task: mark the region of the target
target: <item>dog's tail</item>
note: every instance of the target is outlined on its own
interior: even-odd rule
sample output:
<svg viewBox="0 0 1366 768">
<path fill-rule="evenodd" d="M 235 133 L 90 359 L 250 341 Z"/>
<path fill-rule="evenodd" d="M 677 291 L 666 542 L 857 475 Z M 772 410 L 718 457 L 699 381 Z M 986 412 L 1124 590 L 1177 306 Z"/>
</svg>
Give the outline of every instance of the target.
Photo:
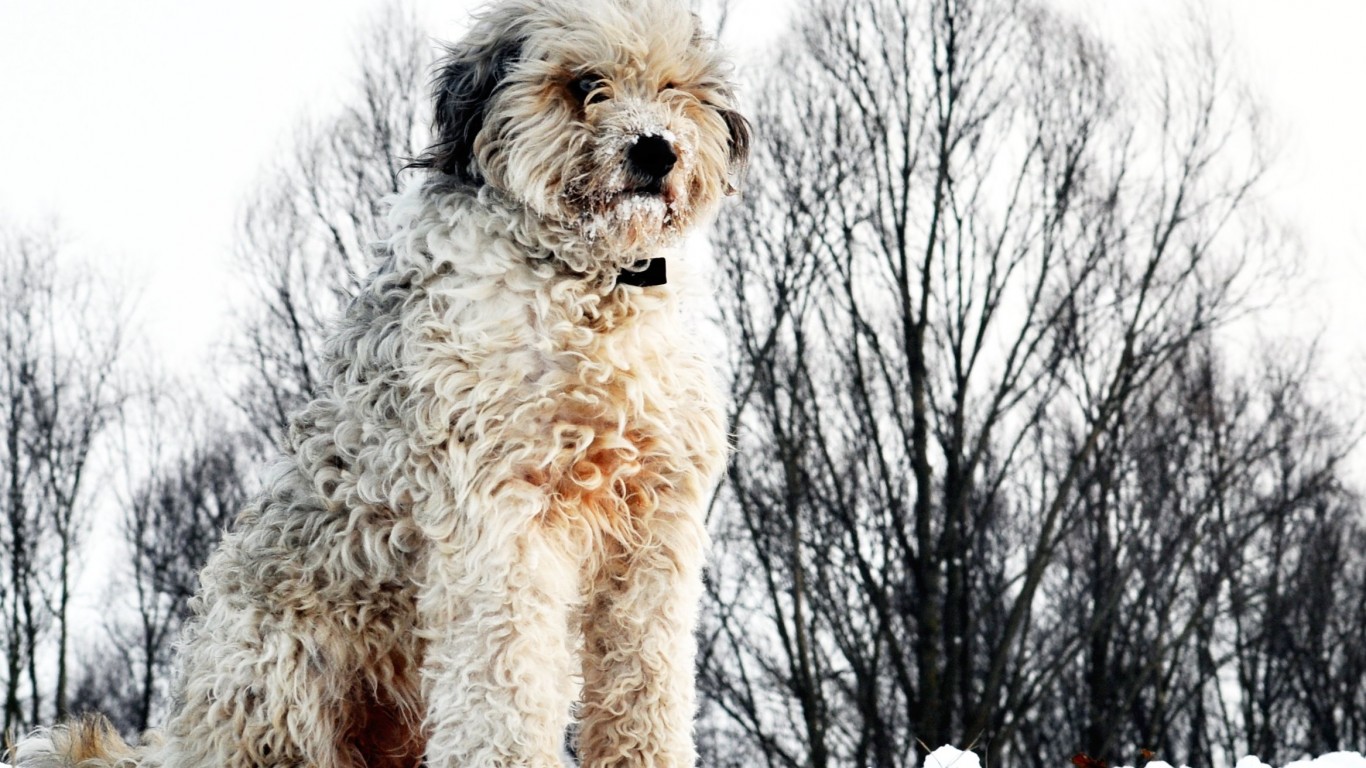
<svg viewBox="0 0 1366 768">
<path fill-rule="evenodd" d="M 47 729 L 41 729 L 22 739 L 9 750 L 8 759 L 14 768 L 138 768 L 144 764 L 145 748 L 136 748 L 127 744 L 107 719 L 100 715 L 86 715 Z"/>
</svg>

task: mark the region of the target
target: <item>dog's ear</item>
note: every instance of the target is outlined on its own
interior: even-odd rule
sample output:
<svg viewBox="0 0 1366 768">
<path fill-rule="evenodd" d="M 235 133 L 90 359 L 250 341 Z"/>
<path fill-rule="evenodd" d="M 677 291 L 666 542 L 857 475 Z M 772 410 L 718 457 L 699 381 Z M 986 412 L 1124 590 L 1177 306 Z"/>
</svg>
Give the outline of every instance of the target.
<svg viewBox="0 0 1366 768">
<path fill-rule="evenodd" d="M 748 163 L 751 140 L 751 130 L 749 121 L 737 111 L 732 109 L 721 109 L 720 114 L 727 127 L 729 134 L 729 147 L 730 175 L 733 180 L 728 191 L 733 194 L 736 190 L 735 183 L 744 176 Z"/>
<path fill-rule="evenodd" d="M 522 41 L 518 38 L 509 35 L 495 37 L 489 42 L 448 48 L 446 56 L 439 65 L 433 84 L 434 113 L 433 118 L 434 143 L 410 166 L 436 169 L 463 182 L 477 185 L 483 183 L 483 177 L 475 158 L 475 141 L 484 123 L 488 103 L 496 94 L 509 70 L 521 55 Z"/>
</svg>

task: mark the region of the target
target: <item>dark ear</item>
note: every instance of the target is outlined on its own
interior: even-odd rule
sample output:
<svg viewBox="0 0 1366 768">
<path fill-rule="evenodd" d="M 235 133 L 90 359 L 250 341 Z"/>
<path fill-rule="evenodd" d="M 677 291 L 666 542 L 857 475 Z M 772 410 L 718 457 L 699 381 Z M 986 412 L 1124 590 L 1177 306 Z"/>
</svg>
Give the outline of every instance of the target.
<svg viewBox="0 0 1366 768">
<path fill-rule="evenodd" d="M 730 109 L 721 109 L 720 113 L 727 127 L 730 137 L 730 170 L 732 177 L 737 179 L 743 176 L 748 163 L 751 140 L 751 131 L 749 121 L 738 112 Z M 731 192 L 735 191 L 732 185 Z"/>
<path fill-rule="evenodd" d="M 475 140 L 483 126 L 488 103 L 498 91 L 511 65 L 520 57 L 522 40 L 508 37 L 486 45 L 449 47 L 433 81 L 434 112 L 433 117 L 434 142 L 410 167 L 435 169 L 467 183 L 480 184 L 483 180 L 474 155 Z"/>
</svg>

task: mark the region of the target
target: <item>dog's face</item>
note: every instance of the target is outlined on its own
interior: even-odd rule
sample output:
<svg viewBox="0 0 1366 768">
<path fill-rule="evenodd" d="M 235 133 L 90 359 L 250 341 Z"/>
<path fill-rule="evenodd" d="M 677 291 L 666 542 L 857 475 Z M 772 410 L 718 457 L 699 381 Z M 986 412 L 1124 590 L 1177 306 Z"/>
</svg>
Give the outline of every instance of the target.
<svg viewBox="0 0 1366 768">
<path fill-rule="evenodd" d="M 668 239 L 687 228 L 727 192 L 745 159 L 749 141 L 747 122 L 735 111 L 725 63 L 680 0 L 509 0 L 486 11 L 468 36 L 449 51 L 436 79 L 435 143 L 419 162 L 471 185 L 492 185 L 541 217 L 615 250 L 634 250 Z"/>
</svg>

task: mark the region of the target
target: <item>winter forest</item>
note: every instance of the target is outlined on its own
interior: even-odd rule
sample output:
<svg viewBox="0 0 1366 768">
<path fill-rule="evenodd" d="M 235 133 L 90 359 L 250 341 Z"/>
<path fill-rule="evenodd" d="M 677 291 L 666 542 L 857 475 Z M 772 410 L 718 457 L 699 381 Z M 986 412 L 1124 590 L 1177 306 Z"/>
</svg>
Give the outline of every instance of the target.
<svg viewBox="0 0 1366 768">
<path fill-rule="evenodd" d="M 1257 100 L 1200 14 L 1137 64 L 1117 56 L 1098 34 L 1042 4 L 1009 0 L 811 0 L 762 65 L 739 73 L 755 145 L 741 195 L 724 203 L 708 240 L 714 292 L 701 308 L 722 352 L 735 450 L 709 512 L 713 549 L 698 643 L 702 766 L 913 767 L 939 744 L 973 749 L 989 767 L 1063 768 L 1077 752 L 1112 764 L 1226 766 L 1249 753 L 1273 764 L 1366 745 L 1366 512 L 1350 464 L 1361 436 L 1361 395 L 1327 387 L 1314 345 L 1255 328 L 1300 257 L 1286 224 L 1266 212 L 1259 196 L 1273 156 Z M 0 673 L 4 733 L 18 734 L 71 713 L 100 710 L 131 736 L 159 721 L 175 644 L 203 561 L 258 481 L 291 414 L 314 390 L 319 342 L 370 268 L 368 244 L 383 235 L 385 204 L 426 142 L 432 40 L 407 11 L 392 7 L 357 39 L 353 97 L 303 125 L 238 216 L 235 255 L 243 284 L 233 334 L 208 351 L 198 379 L 168 375 L 133 327 L 119 287 L 66 254 L 60 229 L 0 219 Z M 96 623 L 70 610 L 78 573 L 98 562 L 104 612 Z"/>
</svg>

